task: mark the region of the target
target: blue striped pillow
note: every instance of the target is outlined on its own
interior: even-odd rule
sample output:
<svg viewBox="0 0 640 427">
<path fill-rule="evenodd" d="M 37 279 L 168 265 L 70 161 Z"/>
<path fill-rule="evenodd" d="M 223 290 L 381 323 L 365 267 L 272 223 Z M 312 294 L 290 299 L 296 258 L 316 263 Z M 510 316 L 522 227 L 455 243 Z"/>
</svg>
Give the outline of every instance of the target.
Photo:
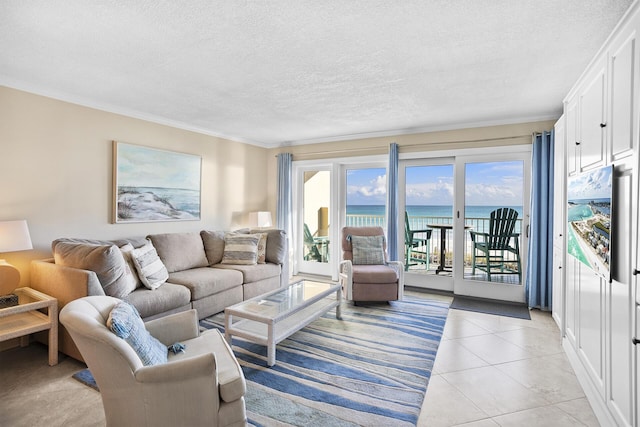
<svg viewBox="0 0 640 427">
<path fill-rule="evenodd" d="M 145 366 L 167 363 L 168 358 L 167 354 L 168 352 L 167 347 L 154 337 L 147 331 L 143 322 L 136 308 L 126 301 L 121 301 L 114 306 L 109 315 L 107 322 L 107 327 L 117 336 L 125 340 L 134 350 L 138 355 Z"/>
</svg>

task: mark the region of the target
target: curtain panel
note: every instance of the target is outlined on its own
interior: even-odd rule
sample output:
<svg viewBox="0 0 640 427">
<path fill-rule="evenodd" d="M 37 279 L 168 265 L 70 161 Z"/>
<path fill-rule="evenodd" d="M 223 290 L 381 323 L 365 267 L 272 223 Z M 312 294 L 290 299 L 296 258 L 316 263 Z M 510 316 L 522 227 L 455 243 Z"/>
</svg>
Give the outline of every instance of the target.
<svg viewBox="0 0 640 427">
<path fill-rule="evenodd" d="M 398 165 L 399 151 L 397 143 L 391 143 L 389 151 L 389 163 L 387 173 L 387 210 L 386 214 L 387 222 L 387 247 L 389 260 L 397 261 L 398 259 L 398 183 Z"/>
<path fill-rule="evenodd" d="M 553 246 L 553 196 L 554 158 L 554 130 L 550 132 L 545 131 L 541 134 L 534 134 L 533 139 L 532 162 L 532 187 L 529 246 L 528 251 L 528 268 L 526 278 L 526 293 L 528 306 L 550 312 L 552 306 Z"/>
</svg>

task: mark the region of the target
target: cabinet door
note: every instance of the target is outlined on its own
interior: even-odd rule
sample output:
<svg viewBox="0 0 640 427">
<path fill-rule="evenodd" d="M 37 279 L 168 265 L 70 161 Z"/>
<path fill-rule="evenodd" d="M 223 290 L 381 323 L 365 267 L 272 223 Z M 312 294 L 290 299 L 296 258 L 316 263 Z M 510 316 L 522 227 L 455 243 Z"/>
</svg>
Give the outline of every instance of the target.
<svg viewBox="0 0 640 427">
<path fill-rule="evenodd" d="M 578 104 L 577 100 L 572 100 L 567 104 L 566 113 L 566 137 L 565 141 L 566 159 L 566 174 L 569 175 L 574 174 L 577 170 L 577 158 L 576 153 L 579 140 L 578 129 Z"/>
<path fill-rule="evenodd" d="M 577 350 L 577 310 L 578 296 L 577 291 L 578 287 L 579 275 L 577 274 L 579 261 L 572 256 L 567 255 L 565 259 L 565 286 L 566 290 L 565 295 L 565 335 L 573 347 Z"/>
<path fill-rule="evenodd" d="M 633 118 L 637 100 L 637 84 L 635 71 L 637 58 L 637 39 L 635 29 L 630 33 L 625 33 L 615 40 L 612 46 L 610 63 L 611 89 L 610 119 L 607 127 L 611 150 L 611 160 L 617 160 L 633 154 L 633 136 L 635 132 L 635 122 Z"/>
<path fill-rule="evenodd" d="M 563 268 L 565 247 L 564 242 L 564 230 L 566 222 L 564 213 L 567 207 L 567 203 L 565 199 L 565 126 L 564 116 L 562 116 L 555 125 L 554 156 L 554 179 L 553 194 L 554 206 L 553 233 L 553 272 L 552 295 L 552 314 L 561 331 L 564 331 L 563 309 L 564 305 L 564 272 Z"/>
<path fill-rule="evenodd" d="M 607 297 L 607 355 L 606 360 L 608 381 L 607 404 L 619 426 L 631 426 L 633 413 L 631 389 L 633 385 L 631 380 L 632 358 L 632 349 L 631 338 L 633 330 L 632 325 L 632 282 L 630 273 L 632 268 L 632 241 L 627 237 L 632 235 L 632 206 L 633 170 L 622 164 L 615 168 L 613 179 L 613 199 L 612 211 L 616 213 L 615 222 L 612 226 L 611 251 L 611 280 Z"/>
<path fill-rule="evenodd" d="M 584 88 L 580 93 L 579 128 L 580 147 L 579 152 L 579 170 L 584 170 L 604 164 L 604 155 L 605 151 L 604 142 L 604 138 L 605 132 L 602 126 L 605 125 L 605 94 L 606 66 L 603 60 L 601 65 L 595 69 Z"/>
<path fill-rule="evenodd" d="M 604 372 L 604 354 L 605 332 L 604 312 L 605 300 L 603 280 L 589 267 L 578 262 L 579 284 L 578 295 L 579 304 L 576 308 L 578 312 L 578 352 L 581 359 L 599 393 L 605 398 Z"/>
</svg>

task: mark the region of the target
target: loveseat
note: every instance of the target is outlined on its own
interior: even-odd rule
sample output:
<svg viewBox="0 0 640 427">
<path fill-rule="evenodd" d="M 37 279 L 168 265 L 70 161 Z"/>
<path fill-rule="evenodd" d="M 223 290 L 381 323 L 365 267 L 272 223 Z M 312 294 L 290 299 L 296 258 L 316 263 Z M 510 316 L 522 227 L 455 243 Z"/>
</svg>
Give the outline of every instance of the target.
<svg viewBox="0 0 640 427">
<path fill-rule="evenodd" d="M 53 259 L 31 261 L 31 287 L 57 298 L 59 310 L 71 301 L 85 296 L 106 295 L 126 300 L 135 306 L 145 321 L 196 308 L 199 320 L 222 311 L 226 307 L 288 284 L 288 248 L 285 231 L 276 229 L 260 230 L 245 229 L 231 233 L 220 231 L 209 231 L 159 234 L 114 240 L 58 239 L 52 243 Z M 59 350 L 81 361 L 81 356 L 67 331 L 61 326 L 59 332 Z"/>
</svg>

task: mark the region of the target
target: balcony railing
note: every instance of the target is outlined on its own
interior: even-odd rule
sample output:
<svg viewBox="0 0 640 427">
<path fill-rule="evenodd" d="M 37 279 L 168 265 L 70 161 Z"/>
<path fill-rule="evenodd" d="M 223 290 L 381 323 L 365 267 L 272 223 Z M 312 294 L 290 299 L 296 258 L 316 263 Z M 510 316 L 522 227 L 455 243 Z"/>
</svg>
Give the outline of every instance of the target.
<svg viewBox="0 0 640 427">
<path fill-rule="evenodd" d="M 453 253 L 451 252 L 453 235 L 452 230 L 433 229 L 431 237 L 427 251 L 430 255 L 430 263 L 440 264 L 440 231 L 446 232 L 445 241 L 445 265 L 451 265 L 453 257 Z M 347 226 L 377 226 L 386 227 L 385 215 L 359 215 L 347 215 L 346 220 Z M 419 230 L 427 228 L 429 224 L 452 224 L 453 217 L 415 216 L 410 216 L 409 219 L 411 229 Z M 489 232 L 489 218 L 480 218 L 470 217 L 465 219 L 465 226 L 474 231 L 481 232 Z M 465 232 L 465 266 L 471 266 L 471 256 L 473 248 L 473 243 L 471 239 L 470 234 Z M 522 220 L 518 218 L 515 229 L 515 233 L 521 233 Z"/>
</svg>

